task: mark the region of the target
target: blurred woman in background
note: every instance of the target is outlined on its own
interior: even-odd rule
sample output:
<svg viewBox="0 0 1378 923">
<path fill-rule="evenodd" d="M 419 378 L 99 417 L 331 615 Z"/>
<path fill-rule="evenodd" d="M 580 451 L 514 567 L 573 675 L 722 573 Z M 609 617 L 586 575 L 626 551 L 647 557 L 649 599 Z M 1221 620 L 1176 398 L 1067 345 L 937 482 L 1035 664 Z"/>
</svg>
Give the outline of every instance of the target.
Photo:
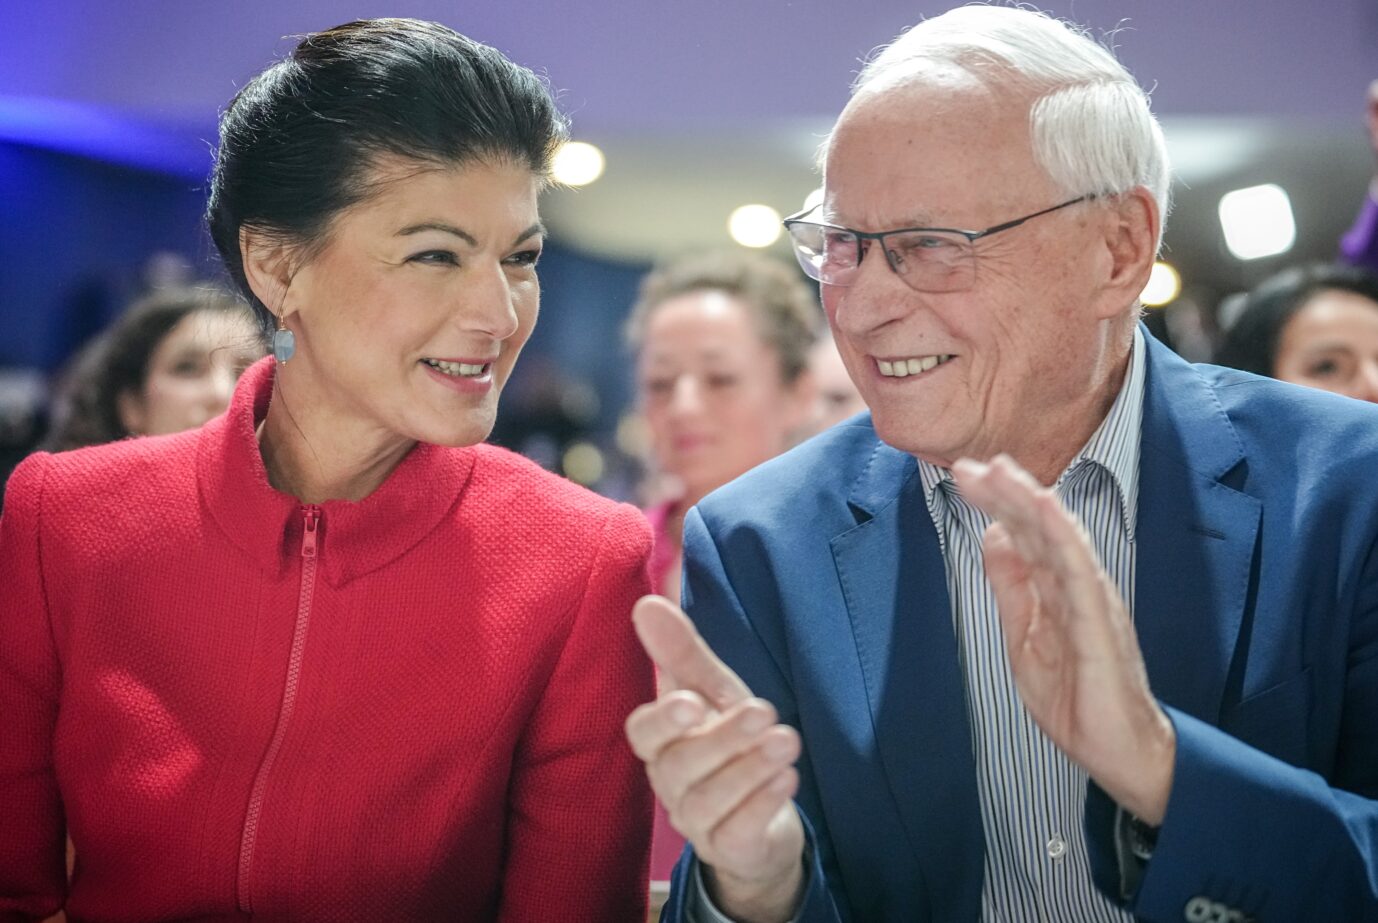
<svg viewBox="0 0 1378 923">
<path fill-rule="evenodd" d="M 1287 269 L 1270 278 L 1248 294 L 1216 353 L 1215 363 L 1372 402 L 1378 402 L 1378 276 L 1360 268 L 1317 264 Z"/>
<path fill-rule="evenodd" d="M 158 290 L 136 302 L 77 357 L 59 387 L 54 422 L 44 448 L 52 452 L 111 442 L 130 436 L 171 434 L 200 426 L 226 409 L 240 373 L 265 354 L 266 343 L 248 307 L 232 294 L 210 287 Z"/>
<path fill-rule="evenodd" d="M 817 393 L 813 423 L 810 429 L 812 433 L 820 432 L 868 409 L 859 391 L 850 376 L 840 355 L 830 330 L 825 326 L 811 350 L 809 360 L 809 367 L 814 379 L 815 387 Z"/>
<path fill-rule="evenodd" d="M 650 566 L 655 592 L 678 601 L 680 594 L 682 517 L 702 496 L 789 448 L 813 423 L 815 390 L 807 362 L 823 319 L 811 289 L 790 266 L 743 251 L 693 255 L 657 269 L 646 277 L 628 323 L 627 338 L 635 351 L 638 399 L 649 431 L 654 468 L 663 479 L 662 495 L 646 512 L 656 538 Z M 667 880 L 684 844 L 658 805 L 652 860 L 652 881 Z"/>
</svg>

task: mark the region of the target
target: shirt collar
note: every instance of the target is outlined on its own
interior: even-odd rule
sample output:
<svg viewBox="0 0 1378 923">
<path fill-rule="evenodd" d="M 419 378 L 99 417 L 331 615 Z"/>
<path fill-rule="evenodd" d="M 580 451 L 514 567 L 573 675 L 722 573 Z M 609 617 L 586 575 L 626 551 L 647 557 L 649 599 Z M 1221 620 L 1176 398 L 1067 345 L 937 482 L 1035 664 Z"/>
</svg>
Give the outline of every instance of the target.
<svg viewBox="0 0 1378 923">
<path fill-rule="evenodd" d="M 1128 371 L 1109 411 L 1089 440 L 1071 461 L 1059 477 L 1055 486 L 1059 486 L 1087 464 L 1097 465 L 1108 473 L 1119 497 L 1123 524 L 1127 537 L 1133 542 L 1136 523 L 1144 391 L 1146 346 L 1141 327 L 1135 326 Z M 952 482 L 951 471 L 918 458 L 919 472 L 928 508 L 938 528 L 940 539 L 945 542 L 946 485 Z"/>
</svg>

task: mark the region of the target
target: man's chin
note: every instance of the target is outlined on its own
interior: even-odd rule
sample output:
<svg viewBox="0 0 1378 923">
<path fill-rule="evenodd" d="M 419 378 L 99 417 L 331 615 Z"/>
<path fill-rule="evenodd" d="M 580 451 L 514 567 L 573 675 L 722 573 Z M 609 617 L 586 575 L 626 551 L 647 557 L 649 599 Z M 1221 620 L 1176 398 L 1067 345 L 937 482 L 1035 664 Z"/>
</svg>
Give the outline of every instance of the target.
<svg viewBox="0 0 1378 923">
<path fill-rule="evenodd" d="M 914 419 L 897 419 L 891 415 L 879 414 L 872 410 L 872 420 L 877 436 L 889 446 L 941 467 L 947 467 L 956 459 L 944 441 L 936 439 L 932 427 L 925 427 L 922 421 Z"/>
</svg>

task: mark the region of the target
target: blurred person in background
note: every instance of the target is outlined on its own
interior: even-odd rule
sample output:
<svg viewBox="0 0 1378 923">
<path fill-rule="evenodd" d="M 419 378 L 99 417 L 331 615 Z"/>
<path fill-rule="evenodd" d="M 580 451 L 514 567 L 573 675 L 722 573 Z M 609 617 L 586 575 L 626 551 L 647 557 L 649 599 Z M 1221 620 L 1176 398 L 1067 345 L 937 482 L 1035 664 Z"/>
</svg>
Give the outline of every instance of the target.
<svg viewBox="0 0 1378 923">
<path fill-rule="evenodd" d="M 1378 276 L 1361 268 L 1319 264 L 1289 268 L 1270 278 L 1246 295 L 1215 356 L 1215 363 L 1372 402 L 1378 402 Z"/>
<path fill-rule="evenodd" d="M 812 424 L 816 396 L 808 359 L 822 319 L 815 295 L 791 267 L 754 253 L 727 251 L 689 256 L 656 269 L 645 278 L 627 326 L 627 339 L 635 351 L 638 401 L 646 421 L 655 470 L 672 481 L 668 494 L 646 510 L 655 538 L 651 567 L 654 591 L 677 601 L 680 595 L 682 517 L 703 496 L 789 448 Z M 658 806 L 651 879 L 667 881 L 684 845 Z"/>
<path fill-rule="evenodd" d="M 350 23 L 304 37 L 293 51 L 243 86 L 223 114 L 207 213 L 212 236 L 236 286 L 273 334 L 273 353 L 241 376 L 227 412 L 193 431 L 29 457 L 12 476 L 0 529 L 0 818 L 0 919 L 40 919 L 63 908 L 73 920 L 250 919 L 292 920 L 639 921 L 645 916 L 652 803 L 648 784 L 622 738 L 625 714 L 655 694 L 652 668 L 636 642 L 627 612 L 644 591 L 651 538 L 642 516 L 484 442 L 494 423 L 499 395 L 537 319 L 543 230 L 536 203 L 566 129 L 545 81 L 491 49 L 436 23 L 387 18 Z M 63 865 L 64 828 L 76 848 L 70 884 Z"/>
<path fill-rule="evenodd" d="M 265 354 L 266 343 L 247 305 L 228 292 L 200 287 L 158 290 L 135 303 L 77 357 L 59 387 L 52 429 L 43 447 L 48 451 L 60 451 L 111 442 L 130 436 L 171 434 L 199 426 L 225 411 L 240 373 Z"/>
<path fill-rule="evenodd" d="M 809 368 L 813 377 L 817 394 L 812 432 L 820 432 L 868 409 L 859 391 L 849 375 L 830 331 L 825 326 L 809 353 Z"/>
</svg>

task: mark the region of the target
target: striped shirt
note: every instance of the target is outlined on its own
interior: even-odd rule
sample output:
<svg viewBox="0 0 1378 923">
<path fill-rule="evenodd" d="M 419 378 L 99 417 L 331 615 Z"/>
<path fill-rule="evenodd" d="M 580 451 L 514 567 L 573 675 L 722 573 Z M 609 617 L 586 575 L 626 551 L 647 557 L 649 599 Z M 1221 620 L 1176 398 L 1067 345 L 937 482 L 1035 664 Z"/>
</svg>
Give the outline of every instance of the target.
<svg viewBox="0 0 1378 923">
<path fill-rule="evenodd" d="M 940 538 L 966 690 L 986 847 L 981 919 L 986 923 L 1036 921 L 1126 921 L 1133 919 L 1115 907 L 1092 884 L 1082 822 L 1088 775 L 1053 746 L 1028 715 L 1019 699 L 1005 651 L 995 599 L 984 570 L 980 543 L 991 518 L 962 499 L 948 470 L 918 461 L 928 509 Z M 1054 491 L 1087 530 L 1100 562 L 1125 599 L 1132 601 L 1135 564 L 1134 525 L 1136 517 L 1144 382 L 1144 341 L 1136 329 L 1128 372 L 1107 417 L 1055 483 Z"/>
</svg>

